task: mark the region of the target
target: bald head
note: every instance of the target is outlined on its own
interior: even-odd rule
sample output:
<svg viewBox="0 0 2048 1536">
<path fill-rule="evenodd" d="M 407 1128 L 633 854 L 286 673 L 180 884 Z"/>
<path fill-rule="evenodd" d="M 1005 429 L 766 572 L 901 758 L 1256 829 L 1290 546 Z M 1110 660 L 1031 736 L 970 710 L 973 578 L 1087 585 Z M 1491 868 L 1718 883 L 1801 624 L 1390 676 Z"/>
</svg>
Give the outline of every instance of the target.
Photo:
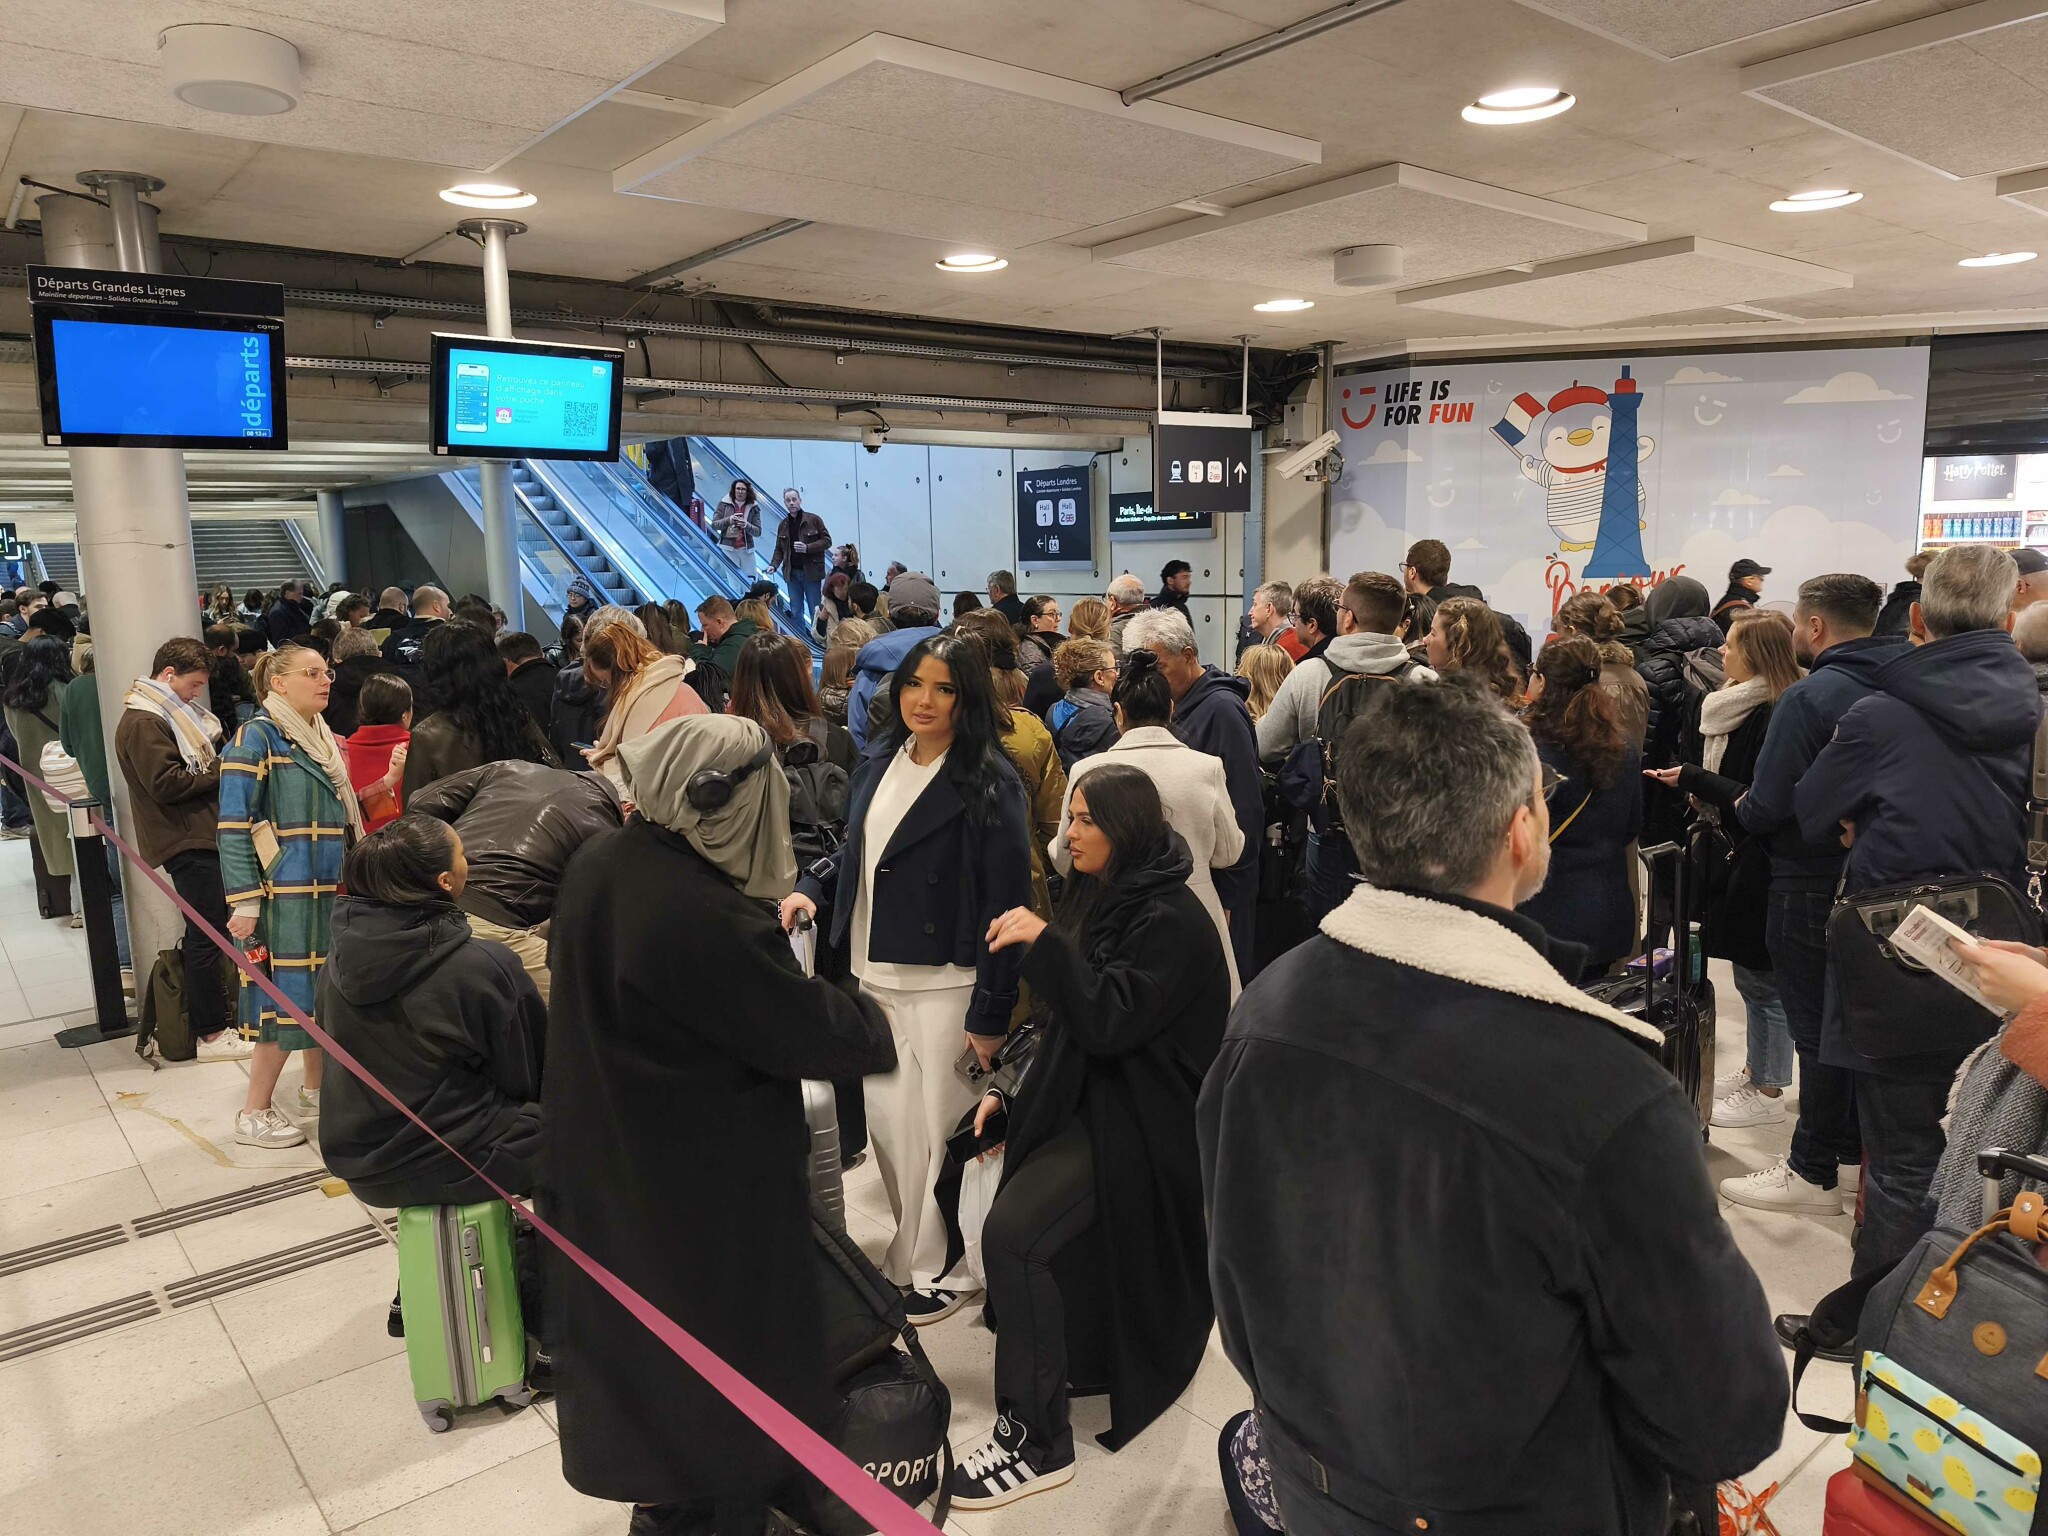
<svg viewBox="0 0 2048 1536">
<path fill-rule="evenodd" d="M 1146 601 L 1145 588 L 1142 582 L 1133 574 L 1126 572 L 1114 578 L 1108 585 L 1106 596 L 1113 609 L 1122 612 L 1144 607 Z"/>
<path fill-rule="evenodd" d="M 2013 632 L 2014 639 L 2023 656 L 2031 663 L 2048 663 L 2048 603 L 2035 603 L 2021 610 L 2016 619 Z"/>
<path fill-rule="evenodd" d="M 411 604 L 414 617 L 433 617 L 448 618 L 452 611 L 448 593 L 434 586 L 424 585 L 413 591 Z"/>
<path fill-rule="evenodd" d="M 405 611 L 408 603 L 407 595 L 403 590 L 394 586 L 385 588 L 379 595 L 377 605 L 380 610 L 398 612 Z"/>
</svg>

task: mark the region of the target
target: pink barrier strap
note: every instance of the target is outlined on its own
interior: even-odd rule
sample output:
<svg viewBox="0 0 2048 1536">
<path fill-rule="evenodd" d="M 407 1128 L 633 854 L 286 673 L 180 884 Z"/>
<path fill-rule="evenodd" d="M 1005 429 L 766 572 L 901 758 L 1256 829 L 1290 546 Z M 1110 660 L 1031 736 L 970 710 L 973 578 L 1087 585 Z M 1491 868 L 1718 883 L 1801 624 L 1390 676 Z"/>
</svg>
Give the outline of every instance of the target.
<svg viewBox="0 0 2048 1536">
<path fill-rule="evenodd" d="M 634 1317 L 810 1473 L 885 1536 L 943 1536 L 937 1528 L 662 1311 L 498 1184 L 441 1136 L 279 990 L 270 977 L 249 963 L 242 950 L 181 898 L 169 882 L 120 837 L 96 811 L 87 813 L 91 824 L 231 960 L 239 970 L 338 1063 L 435 1140 L 509 1204 Z M 0 754 L 0 762 L 46 793 L 73 803 L 36 774 Z"/>
</svg>

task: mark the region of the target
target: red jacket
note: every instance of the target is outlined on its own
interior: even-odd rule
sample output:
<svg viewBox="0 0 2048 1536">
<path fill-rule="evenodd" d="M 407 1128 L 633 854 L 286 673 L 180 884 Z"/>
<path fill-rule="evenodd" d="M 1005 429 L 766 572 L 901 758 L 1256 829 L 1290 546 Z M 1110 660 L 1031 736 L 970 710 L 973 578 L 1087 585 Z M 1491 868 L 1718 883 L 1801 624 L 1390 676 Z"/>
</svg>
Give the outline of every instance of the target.
<svg viewBox="0 0 2048 1536">
<path fill-rule="evenodd" d="M 373 831 L 401 815 L 400 793 L 397 789 L 386 795 L 379 789 L 373 800 L 369 792 L 371 787 L 379 785 L 389 770 L 394 749 L 409 743 L 410 733 L 406 727 L 394 725 L 363 725 L 342 742 L 351 781 L 362 804 L 365 831 Z"/>
</svg>

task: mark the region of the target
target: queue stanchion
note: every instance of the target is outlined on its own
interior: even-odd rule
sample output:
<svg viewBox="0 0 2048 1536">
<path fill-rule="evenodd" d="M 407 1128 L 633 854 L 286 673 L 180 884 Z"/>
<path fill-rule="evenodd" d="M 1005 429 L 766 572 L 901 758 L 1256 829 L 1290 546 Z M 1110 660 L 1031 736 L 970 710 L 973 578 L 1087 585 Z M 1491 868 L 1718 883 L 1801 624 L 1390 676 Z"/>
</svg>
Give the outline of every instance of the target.
<svg viewBox="0 0 2048 1536">
<path fill-rule="evenodd" d="M 80 799 L 68 806 L 74 863 L 81 895 L 94 1000 L 95 1022 L 58 1031 L 55 1038 L 60 1047 L 74 1048 L 135 1035 L 136 1027 L 121 986 L 118 947 L 113 914 L 114 885 L 109 866 L 107 843 L 92 824 L 92 814 L 103 809 L 96 801 Z"/>
</svg>

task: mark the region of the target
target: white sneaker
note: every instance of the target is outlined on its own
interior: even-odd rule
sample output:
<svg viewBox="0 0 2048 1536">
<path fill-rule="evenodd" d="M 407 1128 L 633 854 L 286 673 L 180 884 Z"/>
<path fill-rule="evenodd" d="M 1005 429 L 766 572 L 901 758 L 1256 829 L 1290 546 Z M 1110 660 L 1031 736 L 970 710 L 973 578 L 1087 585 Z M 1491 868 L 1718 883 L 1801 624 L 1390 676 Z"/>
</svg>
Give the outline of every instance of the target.
<svg viewBox="0 0 2048 1536">
<path fill-rule="evenodd" d="M 196 1060 L 203 1062 L 230 1061 L 248 1059 L 253 1053 L 253 1047 L 238 1029 L 228 1028 L 209 1040 L 203 1038 L 196 1043 Z"/>
<path fill-rule="evenodd" d="M 301 1086 L 297 1093 L 297 1104 L 300 1111 L 307 1116 L 318 1118 L 320 1102 L 320 1090 Z"/>
<path fill-rule="evenodd" d="M 242 1111 L 237 1114 L 235 1140 L 239 1144 L 268 1149 L 282 1149 L 303 1144 L 306 1140 L 305 1134 L 274 1107 L 268 1107 L 259 1112 Z"/>
<path fill-rule="evenodd" d="M 1723 1197 L 1736 1204 L 1763 1210 L 1810 1214 L 1840 1214 L 1843 1208 L 1840 1192 L 1825 1190 L 1792 1173 L 1787 1159 L 1781 1159 L 1765 1168 L 1746 1176 L 1721 1180 L 1719 1188 Z"/>
<path fill-rule="evenodd" d="M 1774 1098 L 1746 1081 L 1733 1092 L 1715 1100 L 1711 1121 L 1713 1126 L 1723 1128 L 1738 1128 L 1780 1123 L 1787 1117 L 1782 1094 Z"/>
<path fill-rule="evenodd" d="M 1719 1100 L 1731 1096 L 1750 1082 L 1748 1066 L 1745 1064 L 1740 1070 L 1717 1078 L 1714 1085 L 1714 1099 Z"/>
<path fill-rule="evenodd" d="M 1838 1181 L 1837 1191 L 1842 1198 L 1844 1210 L 1853 1212 L 1860 1190 L 1862 1171 L 1861 1164 L 1839 1166 L 1837 1171 Z"/>
</svg>

